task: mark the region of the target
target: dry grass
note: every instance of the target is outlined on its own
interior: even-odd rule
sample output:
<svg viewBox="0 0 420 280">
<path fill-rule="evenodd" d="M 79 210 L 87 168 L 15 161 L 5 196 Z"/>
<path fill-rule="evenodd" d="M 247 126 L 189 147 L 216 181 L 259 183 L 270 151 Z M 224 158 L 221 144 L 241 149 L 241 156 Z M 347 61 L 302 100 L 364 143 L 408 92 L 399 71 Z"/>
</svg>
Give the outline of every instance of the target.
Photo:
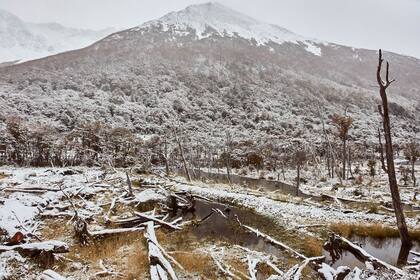
<svg viewBox="0 0 420 280">
<path fill-rule="evenodd" d="M 214 268 L 214 264 L 211 258 L 207 254 L 188 252 L 178 251 L 171 254 L 185 269 L 188 273 L 198 274 L 202 277 L 209 279 L 217 279 L 217 275 L 215 273 L 216 269 Z"/>
<path fill-rule="evenodd" d="M 310 236 L 306 236 L 304 239 L 303 243 L 305 244 L 304 251 L 306 254 L 306 255 L 310 257 L 321 256 L 323 252 L 323 241 L 317 238 Z"/>
<path fill-rule="evenodd" d="M 399 233 L 397 229 L 392 227 L 381 225 L 383 224 L 361 224 L 355 223 L 351 224 L 345 223 L 335 223 L 330 225 L 330 229 L 336 233 L 341 235 L 347 238 L 349 238 L 354 235 L 357 235 L 365 237 L 382 238 L 399 238 Z M 412 239 L 420 241 L 420 229 L 413 229 L 408 231 Z"/>
<path fill-rule="evenodd" d="M 67 224 L 67 220 L 63 219 L 52 219 L 45 222 L 44 226 L 41 230 L 41 235 L 44 240 L 47 240 L 62 239 L 65 237 L 72 236 L 73 232 L 72 224 Z"/>
<path fill-rule="evenodd" d="M 265 279 L 266 279 L 272 275 L 277 273 L 271 267 L 265 263 L 263 263 L 259 262 L 257 266 L 258 276 L 260 276 Z"/>
<path fill-rule="evenodd" d="M 68 257 L 74 259 L 88 261 L 96 263 L 101 259 L 114 258 L 118 255 L 118 251 L 121 247 L 126 246 L 130 246 L 134 244 L 142 244 L 143 234 L 141 233 L 129 233 L 125 234 L 122 234 L 109 237 L 102 240 L 96 240 L 92 243 L 87 246 L 81 246 L 77 244 L 71 248 L 70 252 Z"/>
<path fill-rule="evenodd" d="M 140 279 L 139 276 L 145 276 L 142 278 L 147 278 L 145 277 L 148 272 L 149 268 L 149 263 L 147 250 L 141 244 L 137 244 L 135 247 L 134 252 L 131 256 L 130 255 L 125 263 L 126 265 L 126 270 L 124 271 L 125 275 L 127 275 L 125 279 L 129 280 Z"/>
<path fill-rule="evenodd" d="M 226 263 L 233 268 L 232 271 L 235 274 L 241 277 L 241 275 L 245 275 L 245 276 L 249 275 L 248 268 L 247 264 L 244 263 L 237 259 L 231 259 L 226 262 Z M 245 279 L 247 279 L 246 277 Z"/>
</svg>

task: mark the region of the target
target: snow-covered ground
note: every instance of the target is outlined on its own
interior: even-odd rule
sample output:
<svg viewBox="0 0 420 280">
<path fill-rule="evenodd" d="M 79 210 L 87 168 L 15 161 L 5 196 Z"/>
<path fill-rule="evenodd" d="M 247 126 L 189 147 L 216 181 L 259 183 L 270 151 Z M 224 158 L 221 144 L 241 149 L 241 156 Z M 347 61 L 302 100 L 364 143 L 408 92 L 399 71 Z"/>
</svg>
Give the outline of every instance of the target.
<svg viewBox="0 0 420 280">
<path fill-rule="evenodd" d="M 312 166 L 305 166 L 301 169 L 300 173 L 301 182 L 299 188 L 305 193 L 318 196 L 324 194 L 335 196 L 339 198 L 368 202 L 381 203 L 385 205 L 390 205 L 392 201 L 387 174 L 381 169 L 379 161 L 375 166 L 375 176 L 372 177 L 366 162 L 352 166 L 353 176 L 351 179 L 340 181 L 334 173 L 334 178 L 329 177 L 325 166 L 316 167 Z M 297 173 L 296 169 L 286 168 L 283 170 L 272 171 L 244 168 L 240 169 L 231 169 L 232 174 L 250 178 L 271 180 L 283 182 L 295 186 Z M 420 186 L 418 182 L 414 189 L 411 179 L 411 172 L 408 176 L 407 185 L 403 182 L 401 168 L 409 168 L 411 171 L 411 167 L 404 159 L 396 159 L 396 165 L 397 179 L 399 183 L 401 200 L 404 204 L 420 207 Z M 207 168 L 203 168 L 203 172 L 226 174 L 226 169 Z M 416 177 L 420 172 L 420 165 L 416 164 L 415 171 Z M 415 194 L 418 194 L 416 199 L 414 199 Z M 359 170 L 356 175 L 355 169 Z"/>
<path fill-rule="evenodd" d="M 71 203 L 75 205 L 78 215 L 86 219 L 90 233 L 101 233 L 108 229 L 106 221 L 113 215 L 109 205 L 117 205 L 116 209 L 118 215 L 129 218 L 134 209 L 131 202 L 123 196 L 128 191 L 125 170 L 104 170 L 97 168 L 27 168 L 1 167 L 0 172 L 0 229 L 2 233 L 1 243 L 7 243 L 15 233 L 22 232 L 27 243 L 53 240 L 67 243 L 71 250 L 53 266 L 39 266 L 33 259 L 14 251 L 0 252 L 0 279 L 35 279 L 41 275 L 54 274 L 50 269 L 70 279 L 86 279 L 82 277 L 93 277 L 103 269 L 100 263 L 110 270 L 125 273 L 125 279 L 130 279 L 130 258 L 143 258 L 137 255 L 141 241 L 135 242 L 131 241 L 141 239 L 142 235 L 125 234 L 123 238 L 111 239 L 112 246 L 105 241 L 93 244 L 95 248 L 79 246 L 73 235 L 71 225 L 74 214 Z M 131 174 L 135 207 L 145 205 L 151 201 L 164 201 L 169 191 L 174 192 L 186 191 L 196 195 L 252 211 L 257 215 L 268 217 L 276 225 L 302 236 L 315 234 L 307 230 L 307 226 L 337 222 L 360 223 L 378 223 L 393 226 L 396 220 L 391 213 L 371 213 L 345 205 L 331 203 L 327 204 L 275 192 L 251 189 L 240 186 L 196 182 L 188 183 L 181 177 L 166 178 L 154 175 Z M 250 256 L 258 257 L 258 252 L 249 253 L 246 249 L 224 244 L 209 244 L 202 240 L 197 240 L 190 254 L 218 254 L 221 259 L 246 259 Z M 147 278 L 148 265 L 146 260 L 135 273 Z M 417 228 L 419 215 L 407 217 L 407 223 L 412 228 Z M 350 279 L 358 279 L 355 275 L 366 275 L 365 279 L 375 274 L 354 270 Z M 198 279 L 199 275 L 183 271 L 181 279 Z M 181 238 L 174 233 L 166 238 L 160 232 L 158 236 L 162 241 Z M 289 269 L 291 265 L 276 259 L 279 266 Z M 170 242 L 163 244 L 177 250 Z M 109 280 L 114 278 L 117 274 L 110 273 Z M 103 246 L 107 249 L 99 249 L 95 246 Z M 311 190 L 307 182 L 305 189 Z M 406 279 L 413 279 L 409 273 Z"/>
</svg>

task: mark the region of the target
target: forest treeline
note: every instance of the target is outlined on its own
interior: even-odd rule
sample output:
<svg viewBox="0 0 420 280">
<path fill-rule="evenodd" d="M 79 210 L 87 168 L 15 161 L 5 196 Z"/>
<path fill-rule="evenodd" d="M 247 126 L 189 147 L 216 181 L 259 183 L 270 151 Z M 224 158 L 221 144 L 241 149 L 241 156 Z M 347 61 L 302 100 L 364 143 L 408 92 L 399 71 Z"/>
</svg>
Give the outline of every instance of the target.
<svg viewBox="0 0 420 280">
<path fill-rule="evenodd" d="M 121 127 L 112 127 L 101 122 L 83 123 L 76 125 L 72 131 L 63 132 L 53 127 L 30 124 L 19 118 L 12 118 L 8 119 L 0 137 L 0 164 L 23 166 L 75 166 L 80 165 L 95 166 L 127 167 L 136 165 L 148 169 L 153 166 L 166 166 L 167 171 L 179 168 L 186 164 L 191 168 L 223 168 L 228 170 L 232 168 L 241 169 L 244 175 L 249 171 L 256 170 L 277 171 L 280 175 L 286 168 L 298 168 L 308 164 L 317 168 L 325 168 L 331 177 L 338 176 L 344 178 L 353 177 L 354 170 L 357 173 L 359 163 L 371 160 L 372 169 L 381 157 L 379 150 L 383 149 L 380 142 L 378 145 L 361 144 L 351 137 L 351 118 L 335 115 L 329 121 L 331 128 L 325 131 L 325 142 L 309 144 L 298 140 L 287 145 L 280 146 L 274 139 L 264 140 L 237 139 L 227 132 L 225 138 L 218 142 L 210 141 L 199 141 L 193 138 L 193 132 L 183 130 L 179 127 L 168 127 L 163 134 L 146 137 L 132 133 L 129 129 Z M 395 145 L 397 155 L 405 145 Z"/>
</svg>

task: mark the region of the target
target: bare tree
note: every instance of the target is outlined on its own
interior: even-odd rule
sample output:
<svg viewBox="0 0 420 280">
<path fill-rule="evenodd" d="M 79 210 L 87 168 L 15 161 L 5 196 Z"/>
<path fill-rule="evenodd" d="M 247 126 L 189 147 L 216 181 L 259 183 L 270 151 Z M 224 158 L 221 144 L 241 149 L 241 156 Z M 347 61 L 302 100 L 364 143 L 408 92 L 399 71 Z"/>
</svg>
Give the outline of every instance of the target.
<svg viewBox="0 0 420 280">
<path fill-rule="evenodd" d="M 297 174 L 296 181 L 296 195 L 299 196 L 299 192 L 300 182 L 301 181 L 300 176 L 300 172 L 302 165 L 306 162 L 307 158 L 306 152 L 303 150 L 299 150 L 295 152 L 294 157 L 294 162 L 296 165 Z"/>
<path fill-rule="evenodd" d="M 382 51 L 379 49 L 379 58 L 377 70 L 377 79 L 380 89 L 380 95 L 382 102 L 382 106 L 380 113 L 382 117 L 385 142 L 385 147 L 387 164 L 388 176 L 394 211 L 396 216 L 397 224 L 403 246 L 407 246 L 408 247 L 412 245 L 409 235 L 405 219 L 396 178 L 394 161 L 393 148 L 391 136 L 391 129 L 386 89 L 395 81 L 389 79 L 389 62 L 386 63 L 386 77 L 384 82 L 381 76 L 382 64 L 383 64 Z"/>
<path fill-rule="evenodd" d="M 227 176 L 229 184 L 231 184 L 231 175 L 230 177 L 231 169 L 230 171 L 231 166 L 231 162 L 232 152 L 231 153 L 232 140 L 231 136 L 229 132 L 226 133 L 225 150 L 225 162 L 227 174 Z"/>
<path fill-rule="evenodd" d="M 334 172 L 336 172 L 338 173 L 336 168 L 335 168 L 337 163 L 335 151 L 334 150 L 331 142 L 328 136 L 327 129 L 326 131 L 324 119 L 321 113 L 321 108 L 319 104 L 318 103 L 317 112 L 318 110 L 318 115 L 322 125 L 323 134 L 324 134 L 326 142 L 327 142 L 327 146 L 329 150 L 328 156 L 331 157 L 332 160 L 331 165 L 331 173 L 333 179 L 334 177 Z M 342 185 L 343 184 L 341 176 L 337 176 L 340 181 L 340 185 Z"/>
<path fill-rule="evenodd" d="M 335 114 L 332 117 L 332 123 L 337 129 L 337 135 L 340 139 L 342 142 L 342 166 L 343 164 L 342 171 L 342 178 L 346 180 L 346 157 L 347 159 L 346 153 L 347 149 L 346 145 L 348 137 L 348 133 L 353 121 L 352 117 L 346 116 L 342 116 Z"/>
<path fill-rule="evenodd" d="M 174 131 L 175 139 L 178 145 L 179 150 L 180 154 L 183 163 L 185 174 L 186 172 L 187 179 L 190 183 L 191 182 L 191 178 L 188 167 L 186 159 L 184 153 L 183 144 L 182 146 L 182 141 L 179 136 L 177 131 L 175 129 Z M 182 133 L 181 131 L 180 133 Z"/>
<path fill-rule="evenodd" d="M 406 158 L 409 162 L 411 166 L 411 175 L 414 189 L 416 186 L 415 167 L 415 163 L 420 156 L 420 151 L 419 144 L 414 140 L 412 140 L 404 146 L 403 150 Z"/>
</svg>

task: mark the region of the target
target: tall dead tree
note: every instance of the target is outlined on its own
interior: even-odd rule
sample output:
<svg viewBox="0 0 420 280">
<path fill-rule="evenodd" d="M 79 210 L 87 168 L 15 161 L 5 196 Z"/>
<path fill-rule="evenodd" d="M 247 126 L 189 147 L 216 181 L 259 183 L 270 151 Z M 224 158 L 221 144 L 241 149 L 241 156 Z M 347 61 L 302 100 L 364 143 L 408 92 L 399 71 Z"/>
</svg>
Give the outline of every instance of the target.
<svg viewBox="0 0 420 280">
<path fill-rule="evenodd" d="M 379 49 L 379 58 L 376 76 L 377 76 L 377 80 L 380 90 L 380 95 L 382 102 L 382 106 L 380 113 L 382 117 L 385 142 L 386 159 L 387 163 L 388 177 L 394 210 L 396 217 L 397 225 L 403 246 L 411 247 L 411 243 L 406 223 L 402 206 L 396 177 L 392 142 L 391 135 L 391 128 L 388 105 L 386 90 L 395 80 L 389 80 L 389 62 L 386 63 L 386 72 L 385 81 L 381 78 L 382 63 L 383 65 L 382 51 Z"/>
<path fill-rule="evenodd" d="M 378 136 L 379 148 L 378 146 L 380 158 L 381 163 L 381 167 L 386 174 L 388 172 L 385 164 L 384 153 L 383 145 L 382 142 L 381 131 L 379 127 L 378 128 Z M 381 110 L 382 106 L 380 104 L 379 107 L 379 112 L 381 112 Z"/>
<path fill-rule="evenodd" d="M 337 135 L 340 139 L 342 142 L 342 175 L 341 175 L 343 179 L 346 179 L 346 172 L 347 148 L 346 146 L 348 137 L 348 133 L 353 121 L 352 117 L 346 116 L 342 116 L 335 114 L 332 117 L 332 123 L 337 129 Z"/>
</svg>

